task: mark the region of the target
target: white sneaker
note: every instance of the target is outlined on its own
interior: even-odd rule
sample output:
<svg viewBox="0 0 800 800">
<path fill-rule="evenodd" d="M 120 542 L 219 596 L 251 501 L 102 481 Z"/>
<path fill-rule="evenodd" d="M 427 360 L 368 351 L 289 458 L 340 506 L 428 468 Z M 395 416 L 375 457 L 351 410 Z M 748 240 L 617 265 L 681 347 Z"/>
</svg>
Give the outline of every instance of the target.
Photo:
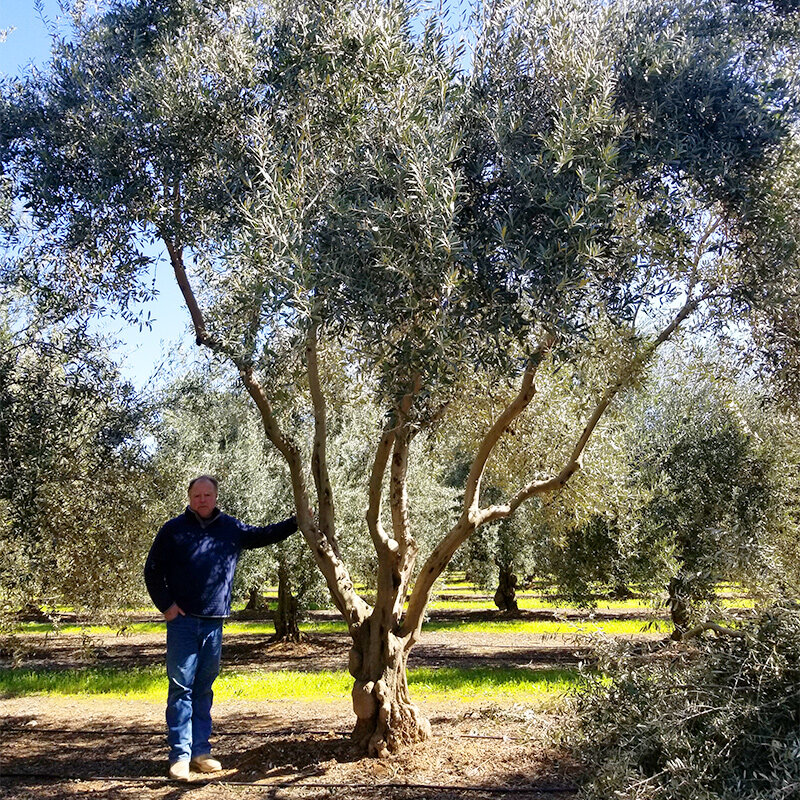
<svg viewBox="0 0 800 800">
<path fill-rule="evenodd" d="M 186 782 L 190 780 L 190 762 L 184 759 L 170 763 L 168 775 L 171 780 Z"/>
<path fill-rule="evenodd" d="M 222 770 L 222 766 L 220 762 L 209 754 L 203 754 L 192 759 L 191 763 L 191 767 L 200 772 L 207 773 L 214 773 Z"/>
</svg>

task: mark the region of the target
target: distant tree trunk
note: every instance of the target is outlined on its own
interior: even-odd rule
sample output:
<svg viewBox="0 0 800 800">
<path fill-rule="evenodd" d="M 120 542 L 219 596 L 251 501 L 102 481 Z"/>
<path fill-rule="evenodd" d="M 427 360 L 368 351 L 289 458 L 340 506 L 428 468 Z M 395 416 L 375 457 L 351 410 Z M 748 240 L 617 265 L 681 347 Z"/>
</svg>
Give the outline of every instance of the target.
<svg viewBox="0 0 800 800">
<path fill-rule="evenodd" d="M 302 640 L 302 635 L 299 629 L 298 616 L 298 603 L 292 592 L 291 584 L 287 565 L 282 561 L 279 566 L 278 574 L 279 578 L 278 597 L 278 606 L 275 616 L 275 633 L 270 641 L 293 642 L 298 643 Z"/>
<path fill-rule="evenodd" d="M 674 628 L 671 638 L 677 641 L 681 640 L 689 627 L 689 606 L 688 599 L 684 590 L 684 582 L 680 576 L 676 576 L 671 579 L 668 586 L 668 604 L 671 618 Z"/>
<path fill-rule="evenodd" d="M 610 598 L 617 600 L 624 600 L 629 599 L 634 596 L 630 589 L 624 581 L 618 581 L 611 590 L 610 594 Z"/>
<path fill-rule="evenodd" d="M 518 579 L 513 570 L 513 565 L 502 565 L 501 563 L 499 573 L 499 584 L 494 596 L 494 602 L 501 611 L 512 613 L 517 613 L 519 610 L 516 598 L 516 588 L 518 584 Z"/>
<path fill-rule="evenodd" d="M 250 589 L 248 602 L 244 609 L 247 611 L 260 611 L 268 608 L 268 603 L 261 594 L 257 587 L 254 586 Z"/>
<path fill-rule="evenodd" d="M 408 689 L 406 669 L 411 642 L 409 636 L 401 637 L 379 622 L 380 612 L 376 612 L 363 623 L 350 651 L 349 670 L 355 681 L 352 692 L 353 706 L 357 719 L 351 738 L 370 755 L 384 757 L 408 745 L 431 738 L 431 725 L 411 701 Z"/>
</svg>

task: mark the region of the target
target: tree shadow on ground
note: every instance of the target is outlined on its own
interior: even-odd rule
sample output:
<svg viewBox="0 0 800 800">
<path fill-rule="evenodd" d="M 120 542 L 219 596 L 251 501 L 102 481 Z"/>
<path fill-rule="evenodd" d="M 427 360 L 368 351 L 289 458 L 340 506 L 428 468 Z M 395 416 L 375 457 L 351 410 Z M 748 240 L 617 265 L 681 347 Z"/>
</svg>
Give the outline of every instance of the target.
<svg viewBox="0 0 800 800">
<path fill-rule="evenodd" d="M 571 798 L 570 785 L 558 767 L 558 761 L 531 739 L 501 735 L 510 725 L 481 713 L 464 723 L 465 718 L 432 713 L 436 731 L 434 740 L 409 747 L 386 760 L 367 759 L 344 732 L 314 730 L 325 726 L 319 717 L 301 719 L 260 713 L 258 725 L 249 716 L 233 715 L 225 719 L 214 749 L 226 769 L 218 776 L 195 775 L 191 784 L 173 784 L 164 779 L 167 766 L 164 733 L 149 725 L 126 723 L 122 707 L 119 716 L 94 714 L 91 718 L 51 721 L 23 713 L 6 717 L 0 725 L 0 745 L 4 753 L 0 798 L 49 800 L 90 795 L 98 800 L 133 797 L 137 800 L 169 800 L 217 798 L 235 790 L 237 798 L 285 798 L 289 800 L 335 797 L 339 800 L 448 800 L 466 797 L 460 786 L 467 786 L 471 800 L 504 797 L 497 788 L 509 788 L 522 800 L 534 800 L 542 796 Z M 496 735 L 471 737 L 464 735 L 471 725 Z"/>
</svg>

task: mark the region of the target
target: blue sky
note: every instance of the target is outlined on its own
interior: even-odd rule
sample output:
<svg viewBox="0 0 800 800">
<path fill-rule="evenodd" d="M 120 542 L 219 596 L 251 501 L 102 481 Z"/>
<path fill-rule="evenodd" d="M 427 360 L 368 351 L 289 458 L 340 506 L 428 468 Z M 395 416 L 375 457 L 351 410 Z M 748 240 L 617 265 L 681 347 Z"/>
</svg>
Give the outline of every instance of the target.
<svg viewBox="0 0 800 800">
<path fill-rule="evenodd" d="M 30 62 L 41 63 L 46 59 L 49 48 L 49 40 L 46 27 L 35 10 L 33 0 L 0 0 L 0 30 L 8 31 L 6 38 L 0 45 L 0 73 L 15 74 Z M 53 0 L 43 0 L 46 13 L 54 21 L 60 11 L 58 3 Z"/>
<path fill-rule="evenodd" d="M 174 364 L 178 345 L 182 343 L 185 354 L 190 354 L 196 349 L 188 330 L 189 319 L 168 264 L 163 261 L 156 266 L 155 283 L 160 297 L 141 310 L 146 314 L 149 310 L 152 324 L 150 329 L 128 324 L 116 315 L 107 316 L 102 323 L 102 330 L 119 343 L 115 351 L 124 375 L 142 389 L 162 363 L 168 361 Z M 0 74 L 19 75 L 32 65 L 45 66 L 51 45 L 47 26 L 65 26 L 58 0 L 43 0 L 42 6 L 47 25 L 36 9 L 33 0 L 0 0 L 0 32 L 6 31 L 4 39 L 0 41 Z"/>
</svg>

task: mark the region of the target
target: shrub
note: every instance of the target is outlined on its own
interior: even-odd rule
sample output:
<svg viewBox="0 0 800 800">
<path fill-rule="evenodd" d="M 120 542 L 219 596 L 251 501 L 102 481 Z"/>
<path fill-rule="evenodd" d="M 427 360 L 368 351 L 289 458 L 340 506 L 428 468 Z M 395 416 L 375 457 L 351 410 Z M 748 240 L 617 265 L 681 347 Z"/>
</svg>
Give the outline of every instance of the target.
<svg viewBox="0 0 800 800">
<path fill-rule="evenodd" d="M 603 677 L 590 678 L 575 700 L 578 757 L 587 769 L 587 780 L 579 796 L 587 800 L 781 800 L 800 797 L 800 610 L 784 606 L 771 608 L 742 630 L 743 635 L 672 647 L 668 652 L 643 660 L 630 652 L 614 659 Z"/>
</svg>

